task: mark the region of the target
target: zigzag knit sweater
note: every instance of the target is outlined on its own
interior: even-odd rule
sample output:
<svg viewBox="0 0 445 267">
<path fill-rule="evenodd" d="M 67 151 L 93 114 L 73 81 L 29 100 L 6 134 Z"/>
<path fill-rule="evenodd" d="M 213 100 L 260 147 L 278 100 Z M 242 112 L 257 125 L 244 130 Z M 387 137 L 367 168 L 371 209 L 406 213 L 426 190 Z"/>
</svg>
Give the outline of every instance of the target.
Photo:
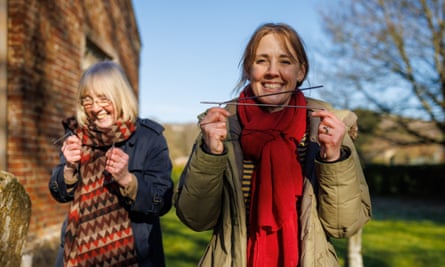
<svg viewBox="0 0 445 267">
<path fill-rule="evenodd" d="M 135 130 L 135 125 L 129 122 L 125 123 L 118 121 L 110 132 L 104 133 L 91 128 L 81 128 L 76 131 L 76 135 L 81 139 L 82 143 L 79 182 L 76 189 L 73 202 L 69 212 L 67 229 L 65 234 L 64 257 L 64 265 L 80 267 L 85 266 L 137 266 L 137 258 L 134 246 L 134 238 L 128 213 L 120 201 L 119 185 L 112 181 L 111 177 L 104 170 L 106 161 L 105 153 L 113 144 L 127 140 Z"/>
</svg>

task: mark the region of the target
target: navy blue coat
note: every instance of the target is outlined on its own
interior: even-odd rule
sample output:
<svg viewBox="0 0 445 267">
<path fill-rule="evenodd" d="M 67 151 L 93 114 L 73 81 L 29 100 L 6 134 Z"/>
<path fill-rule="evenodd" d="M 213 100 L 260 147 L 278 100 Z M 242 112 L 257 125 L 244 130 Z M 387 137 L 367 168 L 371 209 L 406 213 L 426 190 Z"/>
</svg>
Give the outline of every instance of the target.
<svg viewBox="0 0 445 267">
<path fill-rule="evenodd" d="M 154 266 L 165 266 L 164 254 L 162 240 L 160 221 L 159 217 L 169 211 L 172 205 L 173 183 L 171 179 L 171 171 L 172 167 L 167 144 L 162 132 L 164 130 L 162 126 L 155 122 L 147 119 L 138 119 L 136 123 L 137 129 L 129 139 L 121 143 L 116 143 L 115 146 L 120 148 L 129 155 L 129 171 L 137 177 L 138 186 L 135 202 L 125 198 L 126 207 L 129 212 L 135 243 L 139 266 L 145 266 L 149 267 Z M 63 171 L 65 160 L 62 154 L 60 164 L 54 168 L 52 174 L 49 184 L 49 188 L 52 195 L 58 202 L 65 203 L 73 200 L 75 190 L 68 192 L 64 179 Z M 62 266 L 63 250 L 63 239 L 65 231 L 66 220 L 62 228 L 62 237 L 61 248 L 56 262 L 56 266 Z"/>
</svg>

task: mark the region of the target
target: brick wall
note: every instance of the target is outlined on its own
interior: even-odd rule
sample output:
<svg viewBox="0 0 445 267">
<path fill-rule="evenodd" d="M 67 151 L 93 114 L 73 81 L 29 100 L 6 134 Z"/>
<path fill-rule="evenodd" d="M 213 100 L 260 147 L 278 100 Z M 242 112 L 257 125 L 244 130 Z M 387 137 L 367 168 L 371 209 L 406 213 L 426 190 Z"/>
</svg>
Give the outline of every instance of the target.
<svg viewBox="0 0 445 267">
<path fill-rule="evenodd" d="M 52 169 L 59 161 L 59 146 L 53 144 L 54 140 L 64 134 L 60 120 L 74 113 L 75 98 L 78 81 L 83 70 L 87 64 L 87 42 L 93 43 L 108 57 L 119 62 L 125 69 L 133 86 L 137 93 L 140 44 L 139 34 L 131 0 L 54 0 L 9 0 L 7 6 L 8 11 L 7 74 L 7 171 L 15 174 L 30 196 L 32 204 L 32 213 L 28 240 L 33 241 L 59 234 L 61 225 L 68 208 L 68 204 L 59 204 L 51 198 L 48 188 L 48 182 Z"/>
</svg>

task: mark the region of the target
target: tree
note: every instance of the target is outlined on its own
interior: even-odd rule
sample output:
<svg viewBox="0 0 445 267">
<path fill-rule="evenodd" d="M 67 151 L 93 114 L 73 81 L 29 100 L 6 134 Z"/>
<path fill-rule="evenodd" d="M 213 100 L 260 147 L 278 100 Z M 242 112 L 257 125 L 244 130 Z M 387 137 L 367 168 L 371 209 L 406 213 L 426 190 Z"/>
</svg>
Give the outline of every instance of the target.
<svg viewBox="0 0 445 267">
<path fill-rule="evenodd" d="M 321 12 L 323 29 L 331 45 L 324 51 L 324 55 L 329 57 L 329 70 L 326 71 L 339 88 L 335 90 L 337 99 L 343 89 L 348 90 L 342 94 L 356 97 L 343 100 L 358 103 L 366 103 L 382 115 L 397 114 L 397 126 L 413 137 L 410 141 L 400 140 L 398 144 L 439 144 L 445 147 L 445 0 L 340 0 L 335 2 L 336 6 Z M 440 134 L 432 135 L 426 131 L 412 126 L 412 120 L 407 120 L 406 117 L 431 121 Z"/>
</svg>

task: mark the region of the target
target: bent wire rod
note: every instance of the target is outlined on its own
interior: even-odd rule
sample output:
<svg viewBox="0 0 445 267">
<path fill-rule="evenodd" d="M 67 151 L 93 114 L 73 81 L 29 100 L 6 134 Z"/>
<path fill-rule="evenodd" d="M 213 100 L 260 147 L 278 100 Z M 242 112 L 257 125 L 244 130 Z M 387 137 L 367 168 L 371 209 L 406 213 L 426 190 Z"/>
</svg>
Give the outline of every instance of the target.
<svg viewBox="0 0 445 267">
<path fill-rule="evenodd" d="M 316 110 L 324 110 L 324 108 L 316 107 L 305 106 L 291 105 L 268 104 L 258 103 L 241 103 L 236 101 L 250 99 L 255 99 L 268 96 L 289 93 L 295 93 L 298 91 L 294 90 L 287 90 L 289 91 L 284 91 L 275 93 L 265 94 L 257 96 L 253 96 L 249 97 L 236 99 L 225 101 L 220 102 L 216 101 L 202 101 L 199 103 L 204 104 L 211 104 L 220 106 L 223 105 L 236 105 L 253 106 L 274 107 L 298 108 L 302 108 L 307 109 L 311 111 Z M 319 88 L 323 87 L 323 85 L 320 85 L 316 86 L 298 89 L 301 90 L 307 90 Z"/>
<path fill-rule="evenodd" d="M 280 92 L 265 94 L 256 96 L 252 96 L 243 98 L 239 98 L 238 100 L 244 100 L 253 99 L 270 96 L 275 95 L 290 93 L 292 93 L 293 94 L 299 92 L 297 91 L 302 91 L 315 89 L 323 87 L 323 85 L 316 85 L 318 86 L 313 86 L 302 88 L 291 90 L 284 91 Z M 225 101 L 228 102 L 233 102 L 231 101 Z"/>
<path fill-rule="evenodd" d="M 222 105 L 233 105 L 252 106 L 270 107 L 274 107 L 293 108 L 299 108 L 306 109 L 310 111 L 319 110 L 324 110 L 324 108 L 319 107 L 315 107 L 299 105 L 284 105 L 274 104 L 254 103 L 249 103 L 229 102 L 223 102 L 225 103 L 219 102 L 204 101 L 200 103 L 203 104 L 212 104 L 221 106 Z"/>
<path fill-rule="evenodd" d="M 68 129 L 66 133 L 62 136 L 53 141 L 53 144 L 56 145 L 57 145 L 62 142 L 65 141 L 66 138 L 71 135 L 75 135 L 74 134 L 72 130 Z"/>
<path fill-rule="evenodd" d="M 53 139 L 53 144 L 56 145 L 60 143 L 62 140 L 63 142 L 65 138 L 71 135 L 71 132 L 67 131 L 69 132 L 67 132 L 62 136 L 54 140 Z"/>
</svg>

